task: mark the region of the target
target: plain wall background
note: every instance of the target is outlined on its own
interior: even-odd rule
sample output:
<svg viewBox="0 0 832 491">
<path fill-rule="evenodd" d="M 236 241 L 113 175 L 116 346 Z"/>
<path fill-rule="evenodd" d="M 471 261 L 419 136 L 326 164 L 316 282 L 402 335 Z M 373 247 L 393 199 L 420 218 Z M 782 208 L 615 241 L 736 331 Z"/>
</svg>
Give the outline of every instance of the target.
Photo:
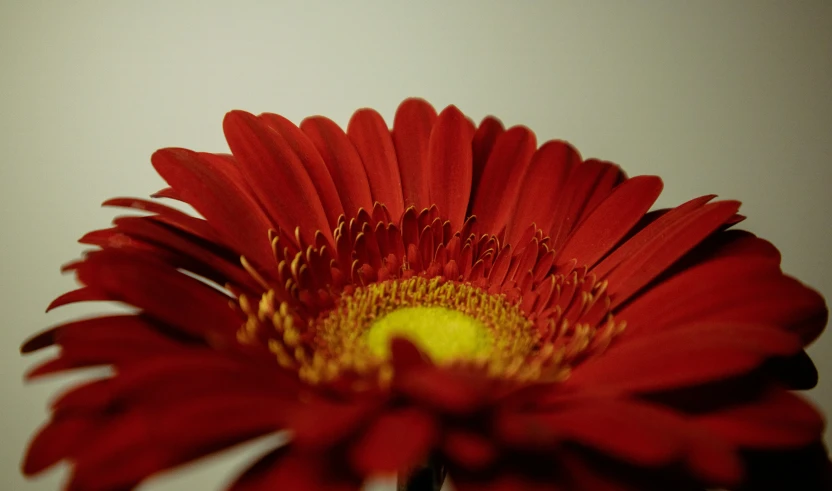
<svg viewBox="0 0 832 491">
<path fill-rule="evenodd" d="M 220 125 L 225 112 L 235 108 L 282 113 L 296 122 L 310 114 L 326 114 L 343 125 L 356 107 L 373 106 L 389 119 L 400 100 L 411 95 L 426 97 L 439 109 L 452 102 L 477 120 L 493 112 L 508 125 L 524 123 L 537 132 L 539 141 L 560 137 L 575 143 L 584 155 L 617 161 L 631 174 L 661 174 L 666 184 L 659 204 L 666 207 L 709 192 L 744 201 L 742 212 L 750 218 L 741 226 L 770 240 L 782 250 L 784 270 L 832 297 L 832 224 L 829 188 L 832 183 L 832 2 L 827 0 L 794 2 L 757 0 L 549 1 L 306 2 L 56 1 L 0 1 L 0 186 L 2 309 L 0 490 L 58 490 L 63 469 L 26 484 L 17 466 L 28 437 L 45 418 L 47 401 L 67 379 L 23 386 L 21 375 L 38 357 L 19 357 L 18 343 L 39 329 L 96 309 L 95 305 L 74 306 L 44 315 L 49 300 L 73 287 L 73 279 L 59 275 L 58 267 L 81 253 L 75 241 L 87 231 L 107 227 L 115 212 L 97 206 L 112 195 L 146 196 L 163 186 L 149 164 L 149 155 L 159 147 L 180 146 L 209 151 L 226 150 Z M 256 451 L 243 449 L 149 482 L 142 490 L 220 489 L 224 479 Z M 832 409 L 832 337 L 829 333 L 810 350 L 822 374 L 821 385 L 810 395 L 828 414 Z"/>
</svg>

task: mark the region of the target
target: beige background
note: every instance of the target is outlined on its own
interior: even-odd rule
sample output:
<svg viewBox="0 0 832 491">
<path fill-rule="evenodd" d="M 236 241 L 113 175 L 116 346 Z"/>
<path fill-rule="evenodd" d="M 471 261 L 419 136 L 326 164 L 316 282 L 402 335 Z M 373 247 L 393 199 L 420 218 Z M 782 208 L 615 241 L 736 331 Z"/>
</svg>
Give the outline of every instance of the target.
<svg viewBox="0 0 832 491">
<path fill-rule="evenodd" d="M 324 113 L 344 124 L 353 109 L 373 105 L 389 118 L 402 97 L 423 95 L 439 107 L 453 102 L 477 120 L 490 111 L 509 124 L 527 123 L 542 140 L 558 137 L 570 140 L 586 155 L 616 160 L 632 174 L 660 173 L 667 184 L 659 205 L 675 204 L 710 192 L 744 201 L 745 227 L 773 241 L 783 251 L 783 269 L 832 296 L 830 185 L 832 181 L 832 1 L 793 2 L 756 0 L 533 2 L 506 1 L 360 2 L 226 2 L 28 1 L 0 2 L 0 185 L 2 309 L 0 490 L 57 490 L 63 469 L 26 484 L 16 470 L 27 437 L 44 418 L 47 400 L 66 379 L 23 387 L 20 374 L 35 360 L 17 355 L 19 341 L 42 327 L 91 311 L 91 306 L 75 306 L 45 315 L 42 309 L 54 297 L 72 287 L 72 278 L 59 276 L 58 267 L 81 252 L 75 241 L 86 231 L 107 226 L 114 211 L 99 209 L 99 202 L 114 195 L 145 196 L 163 186 L 148 162 L 153 150 L 167 145 L 215 151 L 226 149 L 220 127 L 223 114 L 233 108 L 279 112 L 297 121 L 307 114 Z M 256 450 L 246 450 L 152 480 L 142 490 L 220 489 L 223 477 L 253 456 Z M 829 334 L 811 350 L 824 379 L 812 396 L 827 413 L 832 409 L 832 338 Z"/>
</svg>

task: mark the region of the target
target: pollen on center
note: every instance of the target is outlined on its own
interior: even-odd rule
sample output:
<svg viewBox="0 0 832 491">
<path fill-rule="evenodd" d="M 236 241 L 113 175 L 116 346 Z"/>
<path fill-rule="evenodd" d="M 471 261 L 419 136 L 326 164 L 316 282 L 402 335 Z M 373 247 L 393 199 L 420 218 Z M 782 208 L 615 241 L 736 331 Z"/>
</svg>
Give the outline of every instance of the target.
<svg viewBox="0 0 832 491">
<path fill-rule="evenodd" d="M 432 306 L 403 307 L 388 313 L 371 324 L 367 331 L 365 341 L 372 354 L 383 359 L 389 358 L 389 346 L 393 338 L 400 337 L 407 339 L 417 346 L 435 362 L 442 363 L 460 359 L 470 360 L 487 359 L 494 347 L 494 336 L 483 322 L 462 312 L 444 307 Z"/>
</svg>

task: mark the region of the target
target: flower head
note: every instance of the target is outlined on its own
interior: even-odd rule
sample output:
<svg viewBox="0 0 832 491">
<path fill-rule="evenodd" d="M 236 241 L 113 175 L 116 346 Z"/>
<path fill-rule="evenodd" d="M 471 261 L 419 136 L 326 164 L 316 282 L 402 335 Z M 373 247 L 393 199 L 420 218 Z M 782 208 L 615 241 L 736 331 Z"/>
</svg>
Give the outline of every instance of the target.
<svg viewBox="0 0 832 491">
<path fill-rule="evenodd" d="M 135 312 L 73 321 L 47 330 L 24 343 L 24 353 L 59 344 L 60 353 L 27 374 L 33 378 L 86 366 L 111 366 L 112 373 L 69 390 L 52 404 L 52 417 L 32 441 L 23 467 L 28 475 L 68 459 L 73 468 L 68 490 L 131 489 L 152 474 L 261 435 L 287 430 L 291 441 L 266 455 L 231 484 L 231 490 L 352 490 L 373 474 L 410 472 L 427 461 L 440 461 L 458 490 L 553 489 L 771 489 L 799 478 L 822 487 L 828 471 L 821 415 L 791 390 L 812 388 L 818 375 L 803 349 L 826 327 L 827 309 L 819 294 L 781 272 L 779 252 L 766 241 L 737 229 L 739 203 L 700 196 L 672 209 L 649 211 L 662 189 L 661 179 L 650 175 L 628 178 L 616 164 L 582 157 L 565 141 L 538 144 L 526 127 L 505 128 L 492 116 L 477 126 L 452 105 L 438 114 L 425 100 L 408 99 L 399 107 L 391 131 L 378 113 L 365 108 L 354 114 L 345 132 L 326 117 L 310 117 L 297 126 L 277 114 L 228 113 L 223 126 L 232 154 L 224 156 L 169 147 L 153 154 L 153 165 L 170 186 L 153 197 L 188 203 L 202 216 L 198 218 L 155 200 L 116 198 L 105 205 L 142 210 L 146 214 L 117 217 L 112 228 L 89 233 L 80 241 L 97 247 L 64 269 L 74 272 L 83 287 L 57 298 L 50 307 L 85 301 L 113 300 L 134 307 Z"/>
</svg>

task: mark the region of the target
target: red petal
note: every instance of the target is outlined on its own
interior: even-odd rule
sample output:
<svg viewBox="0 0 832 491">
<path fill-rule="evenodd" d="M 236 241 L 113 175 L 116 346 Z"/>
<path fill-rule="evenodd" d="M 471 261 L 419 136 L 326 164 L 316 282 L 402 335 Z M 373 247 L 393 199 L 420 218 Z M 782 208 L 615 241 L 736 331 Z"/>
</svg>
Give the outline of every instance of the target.
<svg viewBox="0 0 832 491">
<path fill-rule="evenodd" d="M 472 214 L 477 216 L 477 227 L 485 233 L 498 234 L 506 224 L 518 199 L 521 184 L 529 165 L 536 146 L 536 136 L 527 128 L 518 126 L 510 129 L 498 137 L 484 170 L 478 189 L 472 200 L 473 202 Z"/>
<path fill-rule="evenodd" d="M 550 248 L 559 250 L 567 238 L 572 232 L 594 208 L 599 203 L 607 196 L 615 186 L 625 179 L 623 172 L 615 165 L 611 163 L 590 159 L 575 167 L 564 186 L 562 195 L 559 199 L 555 208 L 551 210 L 550 219 L 539 225 L 551 238 Z"/>
<path fill-rule="evenodd" d="M 429 188 L 429 161 L 428 152 L 431 134 L 437 115 L 435 109 L 428 103 L 421 99 L 410 98 L 405 100 L 398 108 L 395 117 L 392 134 L 394 144 L 402 182 L 402 189 L 405 208 L 415 206 L 417 210 L 428 208 L 432 205 Z"/>
<path fill-rule="evenodd" d="M 473 206 L 473 198 L 477 193 L 486 164 L 490 156 L 497 139 L 505 130 L 502 123 L 496 118 L 492 116 L 488 116 L 480 123 L 475 132 L 472 141 L 472 181 L 471 198 L 469 201 L 469 207 Z"/>
<path fill-rule="evenodd" d="M 728 256 L 710 261 L 680 273 L 646 292 L 620 311 L 618 317 L 628 321 L 628 336 L 635 336 L 645 332 L 653 332 L 692 322 L 734 322 L 757 323 L 782 326 L 800 335 L 804 344 L 808 344 L 820 334 L 826 323 L 827 311 L 824 300 L 818 293 L 804 286 L 797 281 L 782 274 L 777 264 L 765 256 Z"/>
<path fill-rule="evenodd" d="M 492 441 L 482 435 L 461 430 L 449 430 L 445 436 L 442 447 L 444 452 L 457 464 L 472 470 L 480 470 L 492 463 L 497 456 L 497 450 Z"/>
<path fill-rule="evenodd" d="M 340 216 L 344 212 L 335 183 L 322 158 L 311 141 L 300 129 L 287 119 L 277 114 L 263 113 L 259 117 L 282 136 L 295 153 L 312 180 L 325 211 L 330 229 L 334 229 Z"/>
<path fill-rule="evenodd" d="M 142 241 L 153 246 L 159 246 L 174 256 L 176 260 L 174 266 L 186 269 L 212 280 L 221 285 L 231 283 L 241 288 L 260 293 L 262 289 L 252 278 L 250 274 L 240 265 L 239 256 L 224 249 L 206 243 L 196 238 L 177 231 L 156 221 L 155 217 L 130 217 L 118 217 L 114 222 L 118 231 L 128 237 Z"/>
<path fill-rule="evenodd" d="M 39 473 L 66 458 L 75 452 L 79 444 L 86 437 L 90 435 L 96 422 L 87 418 L 71 417 L 54 419 L 43 426 L 29 444 L 22 466 L 22 470 L 25 475 L 30 476 Z"/>
<path fill-rule="evenodd" d="M 384 204 L 392 217 L 400 217 L 404 210 L 404 203 L 402 191 L 402 183 L 397 162 L 395 149 L 390 132 L 380 114 L 371 109 L 363 109 L 354 113 L 347 126 L 347 135 L 353 143 L 361 158 L 369 182 L 373 200 Z"/>
<path fill-rule="evenodd" d="M 658 197 L 662 188 L 662 181 L 656 176 L 639 176 L 627 180 L 615 189 L 578 227 L 564 244 L 555 263 L 560 266 L 574 259 L 580 265 L 592 266 L 608 251 L 619 242 L 632 227 L 642 218 Z"/>
<path fill-rule="evenodd" d="M 236 345 L 236 332 L 242 320 L 228 306 L 228 296 L 164 264 L 112 250 L 106 250 L 92 255 L 77 267 L 78 280 L 91 287 L 106 292 L 111 299 L 124 302 L 144 310 L 151 316 L 186 333 L 199 336 L 212 343 Z"/>
<path fill-rule="evenodd" d="M 113 417 L 106 423 L 99 426 L 100 431 L 91 435 L 73 458 L 76 462 L 72 484 L 80 489 L 119 489 L 123 486 L 130 486 L 156 472 L 194 459 L 244 441 L 279 430 L 278 422 L 270 406 L 273 401 L 262 396 L 232 397 L 223 394 L 217 397 L 194 400 L 160 411 L 147 412 L 135 411 Z"/>
<path fill-rule="evenodd" d="M 371 401 L 364 401 L 352 403 L 340 403 L 321 400 L 308 403 L 301 403 L 288 410 L 287 419 L 287 427 L 291 429 L 293 436 L 292 443 L 300 448 L 318 450 L 331 447 L 341 442 L 355 431 L 370 418 L 374 416 L 379 404 Z"/>
<path fill-rule="evenodd" d="M 429 176 L 431 201 L 451 223 L 452 229 L 456 230 L 461 227 L 464 221 L 471 191 L 472 167 L 471 133 L 464 115 L 455 106 L 450 106 L 441 112 L 430 136 L 429 152 L 430 164 Z"/>
<path fill-rule="evenodd" d="M 88 287 L 83 287 L 78 289 L 67 292 L 53 300 L 46 309 L 47 312 L 59 307 L 74 303 L 90 301 L 102 301 L 111 300 L 107 293 L 99 289 Z"/>
<path fill-rule="evenodd" d="M 376 473 L 385 473 L 405 470 L 420 463 L 428 453 L 437 436 L 436 423 L 431 416 L 416 408 L 404 408 L 391 411 L 379 417 L 350 450 L 350 460 L 357 470 L 364 475 Z"/>
<path fill-rule="evenodd" d="M 91 366 L 112 364 L 117 365 L 142 361 L 152 356 L 175 353 L 182 350 L 182 345 L 166 337 L 156 330 L 148 320 L 136 315 L 118 315 L 85 319 L 64 324 L 52 328 L 40 343 L 42 348 L 46 342 L 58 344 L 62 347 L 60 361 L 54 360 L 28 373 L 26 378 L 31 378 L 52 373 L 56 371 Z M 29 341 L 23 348 L 32 348 Z"/>
<path fill-rule="evenodd" d="M 371 210 L 373 205 L 368 178 L 360 157 L 354 146 L 340 127 L 332 121 L 323 117 L 310 117 L 301 122 L 300 128 L 311 141 L 323 159 L 334 182 L 347 217 L 355 217 L 360 209 Z"/>
<path fill-rule="evenodd" d="M 803 446 L 821 438 L 825 427 L 822 415 L 806 401 L 793 393 L 780 389 L 772 389 L 761 398 L 755 400 L 751 403 L 708 413 L 695 419 L 695 426 L 703 431 L 718 435 L 722 439 L 747 448 L 768 449 Z"/>
<path fill-rule="evenodd" d="M 676 463 L 684 463 L 697 475 L 712 483 L 723 485 L 735 484 L 741 477 L 742 467 L 735 449 L 705 433 L 700 432 L 684 418 L 670 410 L 657 406 L 635 401 L 608 399 L 584 398 L 554 408 L 552 412 L 515 413 L 514 418 L 525 420 L 529 430 L 538 432 L 537 438 L 556 443 L 562 440 L 574 441 L 615 458 L 639 466 L 658 467 Z"/>
<path fill-rule="evenodd" d="M 687 326 L 642 337 L 627 338 L 626 334 L 606 352 L 577 366 L 564 385 L 601 391 L 650 392 L 695 385 L 741 374 L 751 370 L 770 357 L 793 355 L 802 349 L 799 340 L 790 333 L 774 327 L 742 324 L 705 324 Z"/>
<path fill-rule="evenodd" d="M 270 243 L 268 237 L 268 232 L 273 226 L 252 197 L 232 180 L 227 177 L 226 172 L 214 162 L 210 162 L 193 152 L 182 149 L 163 149 L 153 154 L 152 162 L 158 173 L 173 187 L 236 249 L 260 266 L 271 266 L 274 261 Z"/>
<path fill-rule="evenodd" d="M 709 195 L 693 199 L 671 210 L 658 210 L 647 214 L 644 218 L 651 220 L 633 236 L 612 252 L 591 270 L 599 277 L 605 277 L 625 260 L 630 258 L 633 254 L 655 239 L 667 228 L 677 222 L 687 217 L 713 199 L 716 195 Z"/>
<path fill-rule="evenodd" d="M 400 338 L 395 338 L 391 346 L 395 370 L 394 389 L 418 402 L 449 413 L 465 414 L 474 410 L 488 399 L 488 395 L 490 388 L 489 381 L 478 372 L 469 372 L 459 369 L 441 368 L 431 364 L 425 356 L 410 342 Z"/>
<path fill-rule="evenodd" d="M 609 281 L 608 293 L 613 300 L 612 307 L 618 306 L 647 284 L 717 229 L 737 211 L 739 202 L 727 201 L 708 204 L 696 210 L 687 217 L 667 226 L 648 243 L 622 262 L 623 263 L 605 278 Z M 656 226 L 655 222 L 646 228 L 644 232 Z"/>
<path fill-rule="evenodd" d="M 241 111 L 232 111 L 226 115 L 223 124 L 224 133 L 232 152 L 237 159 L 247 182 L 260 202 L 268 212 L 271 219 L 285 230 L 292 231 L 299 226 L 301 235 L 307 243 L 314 243 L 316 231 L 321 231 L 331 244 L 332 236 L 326 213 L 309 174 L 285 138 L 275 131 L 266 126 L 254 115 Z"/>
<path fill-rule="evenodd" d="M 128 208 L 145 211 L 155 214 L 154 218 L 164 223 L 177 229 L 215 244 L 222 245 L 226 245 L 209 223 L 202 219 L 191 216 L 178 210 L 156 202 L 133 198 L 113 198 L 104 202 L 101 206 L 119 207 Z"/>
<path fill-rule="evenodd" d="M 340 475 L 327 468 L 322 456 L 314 454 L 305 454 L 297 451 L 292 444 L 276 449 L 264 456 L 248 469 L 230 486 L 228 491 L 270 491 L 277 490 L 320 491 L 359 491 L 362 487 L 361 481 L 354 476 L 346 475 Z"/>
<path fill-rule="evenodd" d="M 120 367 L 117 376 L 77 387 L 65 393 L 52 404 L 56 414 L 76 413 L 103 414 L 120 407 L 162 409 L 193 399 L 223 396 L 254 396 L 271 398 L 271 412 L 276 417 L 285 418 L 285 400 L 294 400 L 298 387 L 298 380 L 272 363 L 268 365 L 245 362 L 222 356 L 212 350 L 201 349 L 182 349 L 177 355 L 145 359 L 143 363 Z"/>
<path fill-rule="evenodd" d="M 575 165 L 580 164 L 581 156 L 572 146 L 565 142 L 559 141 L 549 141 L 542 145 L 533 155 L 528 172 L 524 179 L 515 212 L 509 222 L 507 234 L 508 242 L 515 245 L 526 230 L 532 224 L 536 224 L 541 229 L 547 232 L 552 228 L 553 221 L 558 202 L 563 199 L 563 188 Z"/>
</svg>

